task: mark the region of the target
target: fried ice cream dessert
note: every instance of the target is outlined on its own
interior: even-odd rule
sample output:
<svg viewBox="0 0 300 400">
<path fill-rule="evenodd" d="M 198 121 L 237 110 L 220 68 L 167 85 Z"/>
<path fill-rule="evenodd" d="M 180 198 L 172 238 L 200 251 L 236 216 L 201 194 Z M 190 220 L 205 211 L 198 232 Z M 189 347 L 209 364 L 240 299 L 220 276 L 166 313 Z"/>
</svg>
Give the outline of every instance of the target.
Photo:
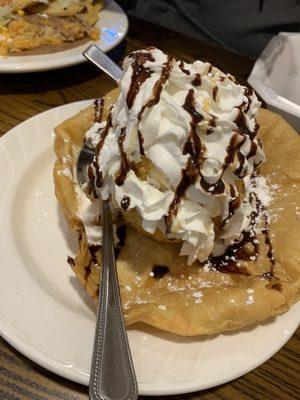
<svg viewBox="0 0 300 400">
<path fill-rule="evenodd" d="M 164 330 L 183 335 L 212 334 L 253 324 L 286 311 L 299 297 L 300 276 L 299 269 L 299 218 L 297 212 L 299 201 L 299 164 L 296 151 L 300 150 L 299 138 L 289 125 L 277 115 L 262 109 L 254 91 L 239 84 L 233 76 L 222 72 L 210 64 L 199 61 L 190 64 L 179 61 L 155 48 L 132 52 L 123 62 L 124 73 L 119 87 L 56 128 L 55 149 L 57 156 L 54 172 L 56 194 L 69 225 L 78 232 L 79 247 L 77 256 L 69 261 L 79 280 L 96 302 L 98 296 L 102 233 L 100 200 L 111 199 L 116 230 L 115 238 L 117 265 L 124 313 L 127 324 L 143 322 Z M 85 140 L 90 140 L 95 148 L 95 157 L 88 169 L 88 182 L 84 190 L 78 186 L 75 168 L 80 149 Z"/>
</svg>

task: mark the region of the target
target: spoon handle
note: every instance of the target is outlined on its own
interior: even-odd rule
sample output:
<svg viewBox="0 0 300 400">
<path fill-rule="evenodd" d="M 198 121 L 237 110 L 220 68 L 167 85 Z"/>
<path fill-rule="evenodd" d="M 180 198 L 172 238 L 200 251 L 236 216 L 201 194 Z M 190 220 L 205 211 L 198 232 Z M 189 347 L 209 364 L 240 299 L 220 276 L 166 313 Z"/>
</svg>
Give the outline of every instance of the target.
<svg viewBox="0 0 300 400">
<path fill-rule="evenodd" d="M 84 57 L 94 64 L 102 70 L 117 82 L 121 80 L 123 73 L 122 69 L 101 50 L 100 47 L 95 44 L 92 44 L 82 53 Z"/>
<path fill-rule="evenodd" d="M 103 254 L 101 284 L 99 294 L 99 304 L 97 316 L 94 350 L 91 369 L 89 392 L 91 400 L 136 400 L 138 396 L 138 388 L 129 346 L 126 330 L 122 313 L 114 250 L 113 239 L 113 230 L 111 216 L 110 201 L 107 200 L 103 202 Z"/>
</svg>

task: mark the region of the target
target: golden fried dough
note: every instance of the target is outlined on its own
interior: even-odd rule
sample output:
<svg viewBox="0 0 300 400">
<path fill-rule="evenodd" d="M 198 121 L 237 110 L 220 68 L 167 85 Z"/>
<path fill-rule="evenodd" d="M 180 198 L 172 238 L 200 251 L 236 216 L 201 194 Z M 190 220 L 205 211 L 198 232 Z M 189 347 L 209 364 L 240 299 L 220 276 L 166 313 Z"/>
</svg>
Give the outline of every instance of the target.
<svg viewBox="0 0 300 400">
<path fill-rule="evenodd" d="M 212 334 L 244 327 L 264 320 L 286 311 L 300 298 L 300 139 L 294 130 L 279 116 L 266 110 L 261 110 L 258 119 L 261 126 L 258 135 L 263 141 L 267 161 L 261 166 L 261 174 L 268 177 L 268 181 L 272 189 L 273 199 L 269 209 L 270 219 L 270 236 L 274 250 L 276 279 L 270 280 L 262 275 L 270 270 L 270 261 L 267 256 L 268 248 L 263 234 L 258 235 L 260 252 L 256 261 L 241 261 L 242 268 L 248 271 L 248 275 L 211 270 L 198 263 L 188 266 L 185 257 L 179 257 L 180 243 L 162 242 L 146 235 L 129 224 L 130 215 L 117 222 L 122 238 L 119 244 L 117 264 L 123 308 L 127 325 L 142 322 L 173 333 L 189 336 L 201 334 Z M 54 178 L 56 195 L 71 229 L 78 231 L 79 242 L 78 252 L 74 262 L 70 260 L 73 270 L 80 281 L 94 300 L 98 301 L 99 276 L 101 261 L 101 249 L 88 245 L 84 227 L 77 213 L 80 189 L 75 176 L 71 179 L 61 173 L 67 166 L 73 170 L 86 132 L 92 125 L 94 114 L 93 107 L 89 107 L 56 128 L 55 148 L 57 159 L 54 168 Z M 115 101 L 118 93 L 116 89 L 105 96 L 104 119 L 109 108 Z"/>
</svg>

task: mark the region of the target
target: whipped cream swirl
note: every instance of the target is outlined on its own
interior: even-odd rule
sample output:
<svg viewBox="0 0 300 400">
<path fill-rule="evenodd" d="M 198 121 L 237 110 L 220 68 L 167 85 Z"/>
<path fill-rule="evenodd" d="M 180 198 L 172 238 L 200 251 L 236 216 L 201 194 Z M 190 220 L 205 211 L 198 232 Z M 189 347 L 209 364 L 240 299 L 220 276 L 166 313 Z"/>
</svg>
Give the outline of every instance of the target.
<svg viewBox="0 0 300 400">
<path fill-rule="evenodd" d="M 169 239 L 177 239 L 182 241 L 181 255 L 187 255 L 189 265 L 197 260 L 204 261 L 211 255 L 221 255 L 230 244 L 239 240 L 243 232 L 250 224 L 251 205 L 248 201 L 246 179 L 264 159 L 260 141 L 256 138 L 258 127 L 255 118 L 260 105 L 254 91 L 238 84 L 233 76 L 224 73 L 210 64 L 199 61 L 190 64 L 179 61 L 155 48 L 132 52 L 123 62 L 124 75 L 120 83 L 120 94 L 105 124 L 95 125 L 87 135 L 97 141 L 95 158 L 89 169 L 90 187 L 95 197 L 100 196 L 106 200 L 110 194 L 114 205 L 125 213 L 134 208 L 140 217 L 143 229 L 151 235 L 158 229 Z"/>
</svg>

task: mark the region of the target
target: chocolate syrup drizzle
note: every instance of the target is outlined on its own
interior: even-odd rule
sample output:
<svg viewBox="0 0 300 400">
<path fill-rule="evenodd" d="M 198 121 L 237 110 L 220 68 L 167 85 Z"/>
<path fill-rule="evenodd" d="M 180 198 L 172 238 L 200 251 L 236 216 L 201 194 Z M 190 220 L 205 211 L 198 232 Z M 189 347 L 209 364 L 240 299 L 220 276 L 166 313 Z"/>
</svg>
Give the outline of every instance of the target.
<svg viewBox="0 0 300 400">
<path fill-rule="evenodd" d="M 129 57 L 133 59 L 132 68 L 133 69 L 130 86 L 127 95 L 126 102 L 129 109 L 133 106 L 134 101 L 140 89 L 140 85 L 151 76 L 152 72 L 150 68 L 145 68 L 144 65 L 146 61 L 154 62 L 155 60 L 151 53 L 143 52 L 141 53 L 132 53 Z M 112 126 L 111 117 L 111 113 L 109 115 L 106 126 L 102 133 L 96 148 L 96 156 L 91 166 L 89 166 L 88 174 L 90 181 L 90 191 L 95 196 L 93 197 L 98 198 L 95 186 L 99 188 L 103 185 L 103 177 L 98 165 L 97 160 L 102 148 L 110 127 Z M 158 103 L 160 99 L 161 92 L 169 77 L 174 58 L 168 55 L 166 63 L 164 63 L 160 77 L 154 86 L 151 99 L 144 105 L 138 115 L 139 122 L 145 110 L 152 107 Z M 118 143 L 121 159 L 121 165 L 115 182 L 118 186 L 122 186 L 130 169 L 130 163 L 124 149 L 124 143 L 126 136 L 126 128 L 122 128 L 118 139 Z M 144 140 L 140 131 L 138 131 L 138 137 L 141 156 L 145 155 L 143 144 Z M 93 166 L 96 174 L 96 180 L 93 174 L 93 170 L 92 166 Z M 98 102 L 95 109 L 98 113 Z"/>
<path fill-rule="evenodd" d="M 179 62 L 179 67 L 184 74 L 189 75 L 190 75 L 190 71 L 184 68 L 184 63 L 181 59 Z"/>
<path fill-rule="evenodd" d="M 189 135 L 183 149 L 183 154 L 189 154 L 186 166 L 182 171 L 182 177 L 175 191 L 174 197 L 165 216 L 167 232 L 171 232 L 172 222 L 178 211 L 180 202 L 188 187 L 194 184 L 198 178 L 202 189 L 212 195 L 218 195 L 224 193 L 225 185 L 222 178 L 227 167 L 232 164 L 236 155 L 239 162 L 238 168 L 233 173 L 242 179 L 248 171 L 244 168 L 247 159 L 255 155 L 258 147 L 253 141 L 247 155 L 242 154 L 240 150 L 248 136 L 252 142 L 256 134 L 258 125 L 252 133 L 247 126 L 244 112 L 248 112 L 250 105 L 250 97 L 254 92 L 250 89 L 246 89 L 244 93 L 248 101 L 244 101 L 239 107 L 238 115 L 235 121 L 238 127 L 237 131 L 233 136 L 227 148 L 227 155 L 223 165 L 221 177 L 213 184 L 208 183 L 201 173 L 201 169 L 205 148 L 197 131 L 197 126 L 204 118 L 195 108 L 195 90 L 190 89 L 182 106 L 191 116 Z M 147 80 L 152 74 L 151 68 L 143 66 L 147 61 L 154 62 L 155 60 L 152 54 L 148 52 L 137 52 L 130 55 L 133 60 L 131 81 L 126 99 L 127 107 L 131 108 L 143 82 Z M 174 58 L 169 56 L 163 66 L 160 77 L 154 85 L 152 96 L 141 109 L 138 115 L 138 121 L 140 121 L 146 109 L 153 107 L 159 102 L 162 90 L 169 78 Z M 115 181 L 117 185 L 122 186 L 131 167 L 124 148 L 124 143 L 126 136 L 126 128 L 122 128 L 118 140 L 118 144 L 121 160 L 120 170 Z M 91 186 L 101 187 L 103 183 L 102 174 L 96 161 L 100 152 L 111 125 L 111 114 L 109 117 L 106 126 L 102 133 L 96 149 L 96 155 L 93 165 L 96 176 L 96 180 L 92 175 L 92 168 L 89 172 Z M 235 189 L 231 188 L 231 198 L 228 208 L 228 214 L 221 226 L 225 226 L 241 203 L 241 198 L 234 193 Z M 145 155 L 143 135 L 138 129 L 138 138 L 141 156 Z M 99 101 L 95 106 L 95 119 L 102 116 L 103 102 Z M 201 86 L 201 76 L 198 72 L 190 83 L 195 86 Z M 121 202 L 121 206 L 125 211 L 129 208 L 130 200 L 126 195 Z M 210 124 L 207 130 L 207 134 L 212 133 L 216 118 L 212 117 Z M 190 75 L 190 71 L 184 69 L 184 64 L 181 60 L 178 65 L 183 74 Z M 218 87 L 214 86 L 212 96 L 216 102 Z M 213 66 L 209 65 L 207 73 L 212 72 Z M 95 187 L 92 194 L 97 197 Z"/>
<path fill-rule="evenodd" d="M 122 249 L 125 245 L 126 236 L 127 232 L 126 233 L 127 229 L 126 225 L 121 225 L 117 228 L 117 232 L 116 233 L 119 240 L 115 249 L 115 257 L 117 261 Z"/>
<path fill-rule="evenodd" d="M 160 100 L 161 93 L 164 86 L 169 78 L 172 67 L 172 63 L 174 59 L 172 56 L 168 56 L 166 61 L 163 65 L 162 72 L 161 70 L 161 75 L 157 82 L 155 83 L 152 94 L 152 98 L 142 107 L 138 115 L 138 121 L 139 123 L 146 109 L 155 106 Z M 138 136 L 140 149 L 140 153 L 142 156 L 145 155 L 144 146 L 143 148 L 144 139 L 141 132 L 138 129 Z"/>
<path fill-rule="evenodd" d="M 247 126 L 246 121 L 245 114 L 241 108 L 241 106 L 240 105 L 238 115 L 234 122 L 235 122 L 238 127 L 239 133 L 244 136 L 249 136 L 250 140 L 253 140 L 255 137 L 257 133 L 259 126 L 260 125 L 256 125 L 254 130 L 252 133 Z"/>
<path fill-rule="evenodd" d="M 88 189 L 90 194 L 92 193 L 95 199 L 98 199 L 98 195 L 95 187 L 100 188 L 103 184 L 103 177 L 102 172 L 99 167 L 98 160 L 99 155 L 103 146 L 107 135 L 111 126 L 112 126 L 111 113 L 109 113 L 106 123 L 106 124 L 105 128 L 101 131 L 100 138 L 100 139 L 96 146 L 95 152 L 95 156 L 93 162 L 89 165 L 88 170 L 89 185 L 89 189 Z M 96 177 L 95 179 L 93 168 L 94 166 Z"/>
<path fill-rule="evenodd" d="M 67 259 L 67 263 L 73 268 L 75 266 L 75 262 L 74 258 L 73 258 L 70 256 L 68 256 Z"/>
<path fill-rule="evenodd" d="M 93 194 L 94 198 L 97 199 L 99 197 L 96 190 L 95 182 L 95 178 L 92 166 L 92 164 L 90 164 L 87 169 L 89 181 L 88 190 L 89 194 Z"/>
<path fill-rule="evenodd" d="M 98 265 L 98 261 L 97 252 L 99 251 L 100 247 L 99 245 L 92 245 L 88 247 L 90 248 L 89 249 L 91 256 L 91 263 L 96 266 Z"/>
<path fill-rule="evenodd" d="M 230 193 L 231 199 L 228 205 L 228 216 L 222 221 L 221 226 L 221 230 L 226 225 L 234 214 L 235 210 L 239 208 L 241 205 L 241 198 L 236 192 L 234 186 L 230 185 Z"/>
<path fill-rule="evenodd" d="M 131 109 L 135 100 L 136 96 L 140 89 L 140 85 L 148 79 L 152 75 L 152 71 L 148 68 L 144 68 L 144 64 L 148 61 L 154 62 L 155 60 L 151 53 L 143 52 L 135 52 L 137 53 L 132 53 L 128 56 L 133 59 L 132 68 L 133 69 L 131 79 L 131 83 L 127 95 L 126 102 L 129 109 Z"/>
<path fill-rule="evenodd" d="M 115 179 L 115 183 L 119 186 L 123 185 L 123 184 L 130 169 L 130 164 L 127 158 L 126 151 L 125 153 L 124 146 L 124 141 L 126 137 L 126 128 L 122 128 L 120 132 L 120 134 L 118 138 L 118 144 L 121 160 L 120 169 L 117 178 Z"/>
<path fill-rule="evenodd" d="M 209 193 L 213 195 L 219 195 L 225 192 L 225 185 L 222 179 L 222 177 L 217 180 L 216 182 L 211 184 L 207 182 L 203 176 L 201 174 L 200 183 L 202 189 Z"/>
<path fill-rule="evenodd" d="M 100 247 L 101 246 L 95 245 L 91 245 L 90 247 L 89 245 L 90 259 L 88 265 L 87 264 L 84 268 L 85 272 L 84 277 L 85 286 L 87 283 L 87 279 L 91 272 L 91 265 L 98 266 L 98 261 L 97 252 L 99 251 Z"/>
<path fill-rule="evenodd" d="M 150 108 L 157 104 L 159 102 L 162 90 L 170 75 L 172 63 L 173 61 L 173 57 L 169 56 L 168 55 L 166 63 L 163 64 L 163 69 L 162 67 L 161 75 L 157 82 L 155 84 L 153 90 L 152 97 L 142 108 L 138 115 L 139 122 L 146 108 Z"/>
<path fill-rule="evenodd" d="M 249 260 L 253 261 L 253 257 L 257 259 L 259 252 L 259 248 L 257 236 L 255 228 L 256 228 L 258 222 L 257 217 L 262 216 L 264 226 L 261 232 L 264 236 L 264 240 L 268 250 L 267 255 L 270 265 L 270 270 L 260 276 L 276 283 L 271 286 L 272 289 L 281 290 L 281 285 L 277 281 L 275 274 L 275 269 L 276 263 L 269 228 L 269 224 L 267 210 L 263 205 L 254 192 L 249 193 L 249 200 L 252 204 L 255 203 L 256 211 L 251 211 L 249 229 L 242 231 L 242 239 L 228 247 L 224 255 L 216 257 L 210 257 L 208 261 L 209 265 L 220 272 L 229 273 L 234 273 L 244 275 L 250 275 L 249 271 L 244 267 L 239 267 L 237 264 L 239 260 L 249 261 Z M 254 172 L 250 178 L 254 187 L 256 186 L 255 180 L 256 176 Z M 253 250 L 249 252 L 246 248 L 249 243 Z"/>
<path fill-rule="evenodd" d="M 203 119 L 202 115 L 197 112 L 195 108 L 194 90 L 190 89 L 185 99 L 183 107 L 191 116 L 190 129 L 188 139 L 184 146 L 183 154 L 189 154 L 190 156 L 187 161 L 186 168 L 182 170 L 182 177 L 180 182 L 176 189 L 174 197 L 170 205 L 167 213 L 164 217 L 168 234 L 171 230 L 173 220 L 177 213 L 181 198 L 185 195 L 187 188 L 191 185 L 195 184 L 197 177 L 199 176 L 203 149 L 200 137 L 196 131 L 197 125 Z"/>
<path fill-rule="evenodd" d="M 203 117 L 195 109 L 195 102 L 193 88 L 189 91 L 184 103 L 183 107 L 190 115 L 192 119 L 190 133 L 183 149 L 183 154 L 191 154 L 186 167 L 182 172 L 182 178 L 176 189 L 173 200 L 165 217 L 165 221 L 167 229 L 167 233 L 170 233 L 173 220 L 177 213 L 181 199 L 184 195 L 189 185 L 193 183 L 194 185 L 199 175 L 201 188 L 212 195 L 218 195 L 224 193 L 225 189 L 225 185 L 222 178 L 227 167 L 232 164 L 236 155 L 239 162 L 239 164 L 234 173 L 237 177 L 242 178 L 246 175 L 247 171 L 245 167 L 246 161 L 255 155 L 258 147 L 254 141 L 258 128 L 257 124 L 253 132 L 250 131 L 246 123 L 245 110 L 249 110 L 250 104 L 250 98 L 253 94 L 252 90 L 247 88 L 244 93 L 247 98 L 247 102 L 243 102 L 239 107 L 238 115 L 235 121 L 238 127 L 237 131 L 233 136 L 227 148 L 227 154 L 222 169 L 221 177 L 213 185 L 207 182 L 201 173 L 202 157 L 204 150 L 199 136 L 196 131 L 197 124 L 201 122 Z M 235 210 L 241 206 L 241 197 L 233 195 L 229 203 L 227 216 L 223 222 L 223 228 L 234 215 Z M 250 149 L 246 157 L 240 150 L 248 136 L 251 141 Z M 207 134 L 212 133 L 215 125 L 215 119 L 213 117 L 207 130 Z M 214 86 L 212 95 L 215 102 L 218 92 L 218 87 Z M 212 65 L 210 65 L 207 73 L 212 72 Z"/>
<path fill-rule="evenodd" d="M 213 88 L 212 95 L 214 101 L 216 102 L 216 98 L 218 91 L 218 86 L 214 86 Z"/>
<path fill-rule="evenodd" d="M 127 211 L 130 205 L 130 198 L 128 196 L 124 196 L 121 201 L 121 208 L 125 211 Z"/>
<path fill-rule="evenodd" d="M 192 85 L 198 87 L 196 86 L 201 86 L 201 77 L 199 73 L 196 73 L 194 78 L 191 82 Z"/>
<path fill-rule="evenodd" d="M 138 134 L 139 146 L 141 156 L 144 156 L 145 154 L 145 152 L 143 144 L 144 144 L 144 139 L 140 131 L 141 130 L 138 130 Z"/>
<path fill-rule="evenodd" d="M 103 113 L 104 103 L 104 98 L 99 98 L 101 99 L 96 99 L 93 106 L 94 108 L 94 122 L 98 122 L 98 123 L 102 122 Z"/>
<path fill-rule="evenodd" d="M 250 131 L 246 123 L 245 113 L 250 109 L 250 97 L 253 93 L 252 89 L 247 89 L 244 94 L 248 99 L 239 106 L 239 112 L 235 122 L 238 127 L 237 131 L 233 136 L 227 148 L 227 154 L 223 167 L 221 178 L 213 185 L 206 182 L 200 171 L 203 160 L 203 153 L 205 149 L 197 132 L 197 125 L 202 121 L 203 117 L 195 108 L 194 90 L 190 89 L 186 97 L 183 107 L 191 116 L 189 136 L 182 152 L 189 155 L 186 166 L 182 171 L 182 178 L 176 189 L 173 200 L 165 217 L 167 232 L 170 232 L 173 219 L 178 211 L 179 204 L 189 185 L 194 184 L 199 177 L 202 188 L 211 195 L 224 193 L 225 187 L 222 177 L 227 167 L 232 164 L 236 154 L 240 165 L 234 172 L 238 177 L 243 178 L 248 171 L 244 171 L 245 161 L 256 154 L 258 146 L 253 141 L 247 156 L 243 155 L 240 151 L 248 136 L 251 141 L 255 138 L 258 128 L 257 124 L 253 133 Z M 242 240 L 231 245 L 223 256 L 217 257 L 210 257 L 209 262 L 211 266 L 222 272 L 250 275 L 248 270 L 237 265 L 237 260 L 253 260 L 253 257 L 257 257 L 259 249 L 255 232 L 255 226 L 257 218 L 260 213 L 264 216 L 264 227 L 262 231 L 268 251 L 267 255 L 270 261 L 270 270 L 261 276 L 271 281 L 274 277 L 275 259 L 269 229 L 269 225 L 266 210 L 255 194 L 249 194 L 255 197 L 256 211 L 251 212 L 250 221 L 250 228 L 242 233 Z M 128 108 L 131 108 L 142 83 L 151 76 L 152 71 L 144 66 L 145 61 L 155 61 L 151 53 L 134 53 L 129 57 L 134 58 L 132 79 L 126 100 Z M 163 87 L 169 78 L 173 57 L 168 57 L 168 61 L 164 64 L 160 78 L 155 84 L 152 97 L 142 108 L 138 116 L 139 121 L 146 109 L 152 107 L 159 102 Z M 118 141 L 121 158 L 121 164 L 119 173 L 115 184 L 122 185 L 130 168 L 130 165 L 123 147 L 127 129 L 123 128 L 120 133 Z M 235 210 L 241 206 L 241 199 L 231 184 L 230 189 L 231 199 L 228 206 L 228 214 L 221 226 L 225 226 L 234 214 Z M 116 258 L 120 255 L 121 249 L 125 244 L 126 225 L 121 225 L 117 231 L 119 242 L 116 249 Z M 111 115 L 109 115 L 106 126 L 102 133 L 96 150 L 98 156 L 111 126 Z M 169 271 L 168 267 L 158 265 L 153 268 L 154 278 L 161 278 Z M 102 119 L 103 103 L 101 98 L 94 106 L 95 112 L 95 120 Z M 93 162 L 96 172 L 96 179 L 91 176 L 92 188 L 94 179 L 97 187 L 102 185 L 102 173 Z M 129 196 L 124 196 L 121 202 L 121 207 L 125 210 L 129 209 L 130 201 Z M 138 130 L 138 137 L 141 155 L 145 155 L 143 144 L 144 140 L 142 134 Z M 96 253 L 98 249 L 91 245 L 91 262 L 98 264 Z M 191 82 L 193 86 L 201 86 L 201 75 L 197 73 Z M 180 61 L 179 66 L 183 73 L 190 75 L 189 71 L 184 68 L 184 64 Z M 218 88 L 216 85 L 213 90 L 213 99 L 216 100 Z M 210 125 L 211 129 L 207 134 L 213 131 L 215 120 L 213 116 Z M 246 244 L 251 244 L 253 251 L 249 253 Z M 86 274 L 90 274 L 90 264 L 86 269 Z M 279 288 L 279 284 L 273 284 L 273 288 Z M 212 70 L 212 64 L 208 69 L 209 74 Z M 250 179 L 254 179 L 254 173 Z M 68 261 L 72 264 L 73 260 Z"/>
<path fill-rule="evenodd" d="M 154 273 L 153 278 L 156 279 L 161 279 L 169 272 L 169 268 L 167 266 L 163 265 L 154 265 L 152 269 L 153 275 Z"/>
<path fill-rule="evenodd" d="M 209 135 L 213 133 L 214 133 L 214 129 L 212 128 L 216 127 L 216 123 L 215 118 L 214 116 L 210 119 L 209 124 L 207 128 L 206 134 Z"/>
</svg>

